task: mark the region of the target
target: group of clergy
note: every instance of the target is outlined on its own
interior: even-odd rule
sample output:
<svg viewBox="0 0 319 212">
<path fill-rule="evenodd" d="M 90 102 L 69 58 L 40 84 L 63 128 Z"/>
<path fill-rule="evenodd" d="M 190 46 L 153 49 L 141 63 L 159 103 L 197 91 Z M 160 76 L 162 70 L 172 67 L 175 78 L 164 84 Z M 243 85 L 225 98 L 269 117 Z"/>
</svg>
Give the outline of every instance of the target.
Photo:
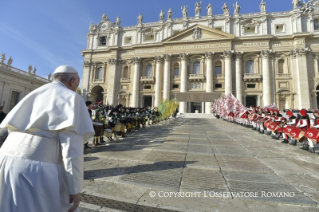
<svg viewBox="0 0 319 212">
<path fill-rule="evenodd" d="M 86 106 L 87 104 L 89 114 L 92 120 L 93 127 L 95 131 L 95 134 L 92 140 L 92 146 L 94 147 L 100 145 L 105 142 L 104 137 L 108 138 L 109 142 L 113 140 L 113 138 L 126 137 L 126 134 L 135 131 L 137 131 L 141 128 L 155 124 L 163 120 L 160 112 L 157 107 L 151 108 L 150 106 L 138 108 L 129 107 L 125 107 L 121 104 L 116 106 L 112 105 L 103 105 L 101 104 L 93 105 L 91 101 L 86 101 Z M 84 148 L 89 148 L 88 143 L 86 143 Z M 174 117 L 174 114 L 171 115 Z"/>
<path fill-rule="evenodd" d="M 319 111 L 315 112 L 311 112 L 304 109 L 299 110 L 299 112 L 295 113 L 291 110 L 286 111 L 286 113 L 280 113 L 279 109 L 273 108 L 268 108 L 254 107 L 242 113 L 239 117 L 235 117 L 233 112 L 228 113 L 226 116 L 216 114 L 216 116 L 228 121 L 239 124 L 246 127 L 251 128 L 256 131 L 263 134 L 270 135 L 274 139 L 283 139 L 282 143 L 288 144 L 290 140 L 292 145 L 297 145 L 297 141 L 303 143 L 303 149 L 308 150 L 313 153 L 315 153 L 315 144 L 319 142 Z"/>
</svg>

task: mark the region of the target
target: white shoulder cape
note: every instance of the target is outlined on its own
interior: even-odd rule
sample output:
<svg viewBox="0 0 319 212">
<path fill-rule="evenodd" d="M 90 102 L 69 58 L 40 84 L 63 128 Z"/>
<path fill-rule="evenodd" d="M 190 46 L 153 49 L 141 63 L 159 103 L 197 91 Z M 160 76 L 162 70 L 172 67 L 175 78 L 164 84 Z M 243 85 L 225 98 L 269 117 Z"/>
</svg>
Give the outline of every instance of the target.
<svg viewBox="0 0 319 212">
<path fill-rule="evenodd" d="M 94 131 L 91 119 L 90 119 L 88 111 L 83 98 L 75 92 L 70 90 L 63 84 L 59 82 L 54 82 L 42 86 L 39 88 L 33 91 L 21 100 L 8 114 L 1 124 L 0 128 L 8 128 L 12 130 L 26 131 L 35 129 L 48 130 L 59 130 L 66 129 L 73 131 L 79 135 L 83 136 L 83 141 L 87 140 L 94 135 Z"/>
</svg>

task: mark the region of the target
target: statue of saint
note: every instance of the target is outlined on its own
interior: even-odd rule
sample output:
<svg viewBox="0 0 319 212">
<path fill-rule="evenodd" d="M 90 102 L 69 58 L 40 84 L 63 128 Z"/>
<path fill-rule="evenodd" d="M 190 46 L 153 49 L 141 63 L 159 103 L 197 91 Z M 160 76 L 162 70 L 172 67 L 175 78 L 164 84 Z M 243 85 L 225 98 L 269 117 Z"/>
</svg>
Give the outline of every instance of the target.
<svg viewBox="0 0 319 212">
<path fill-rule="evenodd" d="M 33 70 L 33 74 L 36 74 L 36 66 L 34 66 Z"/>
<path fill-rule="evenodd" d="M 213 9 L 210 3 L 209 3 L 207 7 L 207 14 L 208 16 L 212 16 L 213 14 Z"/>
<path fill-rule="evenodd" d="M 7 62 L 7 65 L 10 66 L 11 66 L 11 65 L 13 61 L 11 57 L 12 56 L 10 56 Z"/>
<path fill-rule="evenodd" d="M 167 14 L 168 15 L 168 19 L 172 19 L 172 12 L 171 8 L 170 8 Z"/>
<path fill-rule="evenodd" d="M 90 32 L 94 32 L 96 30 L 96 26 L 92 23 L 91 22 L 89 29 Z"/>
<path fill-rule="evenodd" d="M 164 21 L 165 15 L 165 13 L 161 10 L 160 14 L 159 15 L 160 21 Z"/>
<path fill-rule="evenodd" d="M 28 68 L 28 73 L 31 73 L 32 67 L 32 65 L 29 65 Z"/>
<path fill-rule="evenodd" d="M 224 15 L 227 15 L 228 17 L 229 13 L 229 8 L 227 4 L 225 2 L 223 6 L 224 7 L 222 7 Z"/>
<path fill-rule="evenodd" d="M 234 15 L 239 15 L 241 7 L 237 4 L 239 3 L 237 1 L 235 5 L 233 5 L 234 9 Z"/>
<path fill-rule="evenodd" d="M 5 54 L 3 53 L 1 53 L 1 57 L 0 62 L 3 63 L 5 59 Z"/>
<path fill-rule="evenodd" d="M 260 11 L 262 12 L 266 12 L 266 2 L 263 0 L 262 1 L 260 4 Z"/>
<path fill-rule="evenodd" d="M 143 17 L 140 13 L 138 17 L 137 18 L 139 26 L 141 23 L 142 25 Z"/>
<path fill-rule="evenodd" d="M 195 16 L 200 16 L 201 10 L 201 3 L 203 2 L 196 2 L 195 5 Z"/>
<path fill-rule="evenodd" d="M 116 26 L 119 27 L 120 27 L 121 21 L 120 17 L 118 16 L 117 15 L 116 22 Z"/>
<path fill-rule="evenodd" d="M 294 0 L 292 1 L 293 7 L 293 9 L 299 9 L 299 6 L 301 2 L 301 0 Z"/>
<path fill-rule="evenodd" d="M 101 18 L 103 22 L 104 21 L 107 21 L 108 19 L 108 15 L 107 17 L 104 13 Z"/>
<path fill-rule="evenodd" d="M 185 6 L 181 7 L 181 8 L 183 16 L 183 18 L 187 18 L 188 14 L 188 12 L 186 6 Z"/>
</svg>

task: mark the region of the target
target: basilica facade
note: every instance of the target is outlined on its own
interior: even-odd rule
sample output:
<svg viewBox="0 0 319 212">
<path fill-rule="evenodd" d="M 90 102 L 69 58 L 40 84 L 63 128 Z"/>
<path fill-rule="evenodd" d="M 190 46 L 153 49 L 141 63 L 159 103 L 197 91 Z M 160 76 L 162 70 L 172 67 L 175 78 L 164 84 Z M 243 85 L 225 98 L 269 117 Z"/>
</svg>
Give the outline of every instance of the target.
<svg viewBox="0 0 319 212">
<path fill-rule="evenodd" d="M 162 10 L 159 15 L 159 21 L 150 23 L 143 23 L 143 17 L 141 13 L 137 18 L 137 25 L 133 26 L 122 27 L 120 17 L 112 23 L 105 14 L 97 25 L 91 24 L 87 36 L 87 49 L 82 51 L 84 59 L 82 83 L 82 91 L 84 98 L 94 101 L 102 101 L 106 104 L 121 104 L 134 107 L 145 106 L 156 106 L 165 99 L 173 99 L 178 93 L 191 93 L 201 95 L 205 93 L 213 93 L 222 94 L 230 92 L 246 106 L 264 106 L 275 102 L 279 108 L 317 108 L 319 103 L 317 95 L 319 88 L 319 12 L 315 5 L 302 3 L 294 0 L 292 4 L 292 10 L 283 12 L 267 12 L 266 3 L 262 0 L 258 13 L 240 14 L 240 4 L 231 5 L 233 14 L 230 13 L 230 8 L 227 4 L 221 5 L 223 9 L 223 14 L 215 15 L 211 3 L 205 7 L 200 3 L 195 3 L 195 17 L 188 17 L 188 8 L 184 6 L 179 12 L 170 10 L 165 14 Z M 194 102 L 180 101 L 180 112 L 192 112 L 198 110 L 207 114 L 211 113 L 211 102 L 198 101 Z M 172 12 L 181 13 L 181 18 L 172 19 Z"/>
</svg>

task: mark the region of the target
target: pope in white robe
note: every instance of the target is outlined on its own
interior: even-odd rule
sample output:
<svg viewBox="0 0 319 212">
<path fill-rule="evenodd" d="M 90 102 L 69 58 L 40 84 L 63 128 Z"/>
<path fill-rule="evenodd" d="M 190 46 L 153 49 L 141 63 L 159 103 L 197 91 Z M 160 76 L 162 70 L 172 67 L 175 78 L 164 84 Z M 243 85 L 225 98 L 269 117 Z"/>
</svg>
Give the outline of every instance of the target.
<svg viewBox="0 0 319 212">
<path fill-rule="evenodd" d="M 33 91 L 21 100 L 9 113 L 0 126 L 0 128 L 8 128 L 9 134 L 6 140 L 0 150 L 0 212 L 57 212 L 76 211 L 81 199 L 81 193 L 83 182 L 83 143 L 89 139 L 94 133 L 92 122 L 90 118 L 83 98 L 75 92 L 79 84 L 80 80 L 79 76 L 76 70 L 70 66 L 63 65 L 57 68 L 53 74 L 53 82 L 45 85 Z"/>
</svg>

